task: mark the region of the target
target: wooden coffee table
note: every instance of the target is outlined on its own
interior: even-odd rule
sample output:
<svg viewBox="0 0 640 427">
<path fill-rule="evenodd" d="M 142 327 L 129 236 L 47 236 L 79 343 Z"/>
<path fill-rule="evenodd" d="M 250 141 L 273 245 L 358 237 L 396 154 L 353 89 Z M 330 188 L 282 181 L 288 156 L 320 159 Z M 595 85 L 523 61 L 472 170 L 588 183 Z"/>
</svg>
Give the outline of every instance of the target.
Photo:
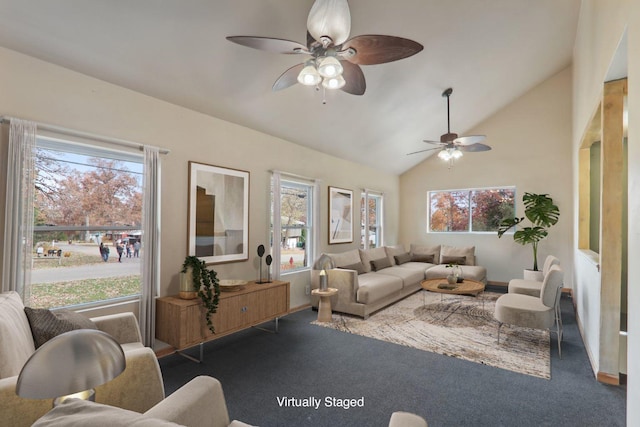
<svg viewBox="0 0 640 427">
<path fill-rule="evenodd" d="M 453 284 L 454 285 L 449 284 L 445 278 L 440 278 L 438 279 L 431 279 L 423 280 L 421 283 L 422 288 L 427 291 L 439 293 L 441 294 L 441 302 L 444 294 L 469 295 L 478 296 L 478 294 L 483 293 L 485 289 L 484 283 L 469 279 L 464 279 L 464 282 Z M 484 310 L 484 298 L 482 298 L 483 308 Z"/>
</svg>

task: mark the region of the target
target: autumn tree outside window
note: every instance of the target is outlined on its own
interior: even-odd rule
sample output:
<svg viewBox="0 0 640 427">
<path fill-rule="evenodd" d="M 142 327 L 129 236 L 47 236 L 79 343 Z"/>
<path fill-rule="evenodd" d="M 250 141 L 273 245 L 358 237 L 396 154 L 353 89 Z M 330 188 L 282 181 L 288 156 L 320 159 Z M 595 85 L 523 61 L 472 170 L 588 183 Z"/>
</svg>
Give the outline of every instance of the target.
<svg viewBox="0 0 640 427">
<path fill-rule="evenodd" d="M 427 215 L 428 221 L 427 232 L 494 232 L 498 230 L 498 226 L 502 219 L 515 216 L 515 187 L 469 189 L 432 191 L 428 192 L 428 211 Z"/>
</svg>

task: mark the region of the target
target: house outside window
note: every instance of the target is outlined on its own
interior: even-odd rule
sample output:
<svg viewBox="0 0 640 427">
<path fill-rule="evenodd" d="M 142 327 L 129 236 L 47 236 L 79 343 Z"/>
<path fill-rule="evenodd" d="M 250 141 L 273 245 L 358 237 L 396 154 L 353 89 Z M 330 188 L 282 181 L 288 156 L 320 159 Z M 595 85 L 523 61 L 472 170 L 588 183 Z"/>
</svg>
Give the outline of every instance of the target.
<svg viewBox="0 0 640 427">
<path fill-rule="evenodd" d="M 313 244 L 313 201 L 314 183 L 285 176 L 279 176 L 279 185 L 276 189 L 276 180 L 272 181 L 271 237 L 273 258 L 280 263 L 279 269 L 280 273 L 288 273 L 310 268 Z M 280 230 L 273 228 L 278 225 L 275 216 L 279 214 L 280 218 Z"/>
<path fill-rule="evenodd" d="M 361 241 L 360 248 L 365 249 L 380 247 L 384 246 L 383 231 L 383 193 L 369 190 L 364 190 L 361 197 Z"/>
<path fill-rule="evenodd" d="M 501 221 L 506 218 L 513 218 L 515 214 L 515 187 L 502 187 L 498 188 L 465 189 L 457 190 L 428 191 L 427 232 L 496 232 Z"/>
<path fill-rule="evenodd" d="M 141 254 L 143 250 L 142 223 L 143 190 L 142 186 L 143 156 L 135 153 L 79 144 L 52 138 L 37 136 L 36 143 L 34 184 L 35 188 L 31 282 L 26 284 L 25 303 L 32 307 L 45 308 L 103 304 L 107 301 L 138 299 L 141 291 Z"/>
</svg>

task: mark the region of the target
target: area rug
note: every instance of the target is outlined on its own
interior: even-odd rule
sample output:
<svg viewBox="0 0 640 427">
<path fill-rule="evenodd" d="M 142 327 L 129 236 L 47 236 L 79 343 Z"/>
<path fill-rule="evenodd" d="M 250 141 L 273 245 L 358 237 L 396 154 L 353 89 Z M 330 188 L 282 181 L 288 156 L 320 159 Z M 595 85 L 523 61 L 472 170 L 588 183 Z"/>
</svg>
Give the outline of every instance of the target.
<svg viewBox="0 0 640 427">
<path fill-rule="evenodd" d="M 496 301 L 500 294 L 487 292 L 477 297 L 439 294 L 421 291 L 371 315 L 367 320 L 350 315 L 334 313 L 331 322 L 312 322 L 313 324 L 376 339 L 491 366 L 550 380 L 550 340 L 548 331 L 517 327 L 504 324 L 501 329 L 500 344 L 496 341 L 498 324 L 493 315 Z"/>
</svg>

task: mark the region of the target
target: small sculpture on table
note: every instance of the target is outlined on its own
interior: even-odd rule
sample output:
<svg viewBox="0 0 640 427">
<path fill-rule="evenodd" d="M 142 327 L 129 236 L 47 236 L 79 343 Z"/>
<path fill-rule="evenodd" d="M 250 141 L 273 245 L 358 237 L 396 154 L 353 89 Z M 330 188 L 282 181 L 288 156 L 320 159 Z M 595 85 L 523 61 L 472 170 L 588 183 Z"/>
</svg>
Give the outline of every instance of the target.
<svg viewBox="0 0 640 427">
<path fill-rule="evenodd" d="M 267 255 L 265 259 L 265 262 L 267 266 L 267 281 L 265 282 L 270 283 L 271 281 L 271 269 L 270 267 L 272 263 L 273 259 L 271 255 Z"/>
<path fill-rule="evenodd" d="M 265 248 L 264 245 L 260 244 L 257 248 L 257 255 L 258 255 L 260 259 L 259 272 L 259 280 L 255 283 L 264 283 L 262 277 L 262 256 L 263 258 L 265 252 Z"/>
</svg>

